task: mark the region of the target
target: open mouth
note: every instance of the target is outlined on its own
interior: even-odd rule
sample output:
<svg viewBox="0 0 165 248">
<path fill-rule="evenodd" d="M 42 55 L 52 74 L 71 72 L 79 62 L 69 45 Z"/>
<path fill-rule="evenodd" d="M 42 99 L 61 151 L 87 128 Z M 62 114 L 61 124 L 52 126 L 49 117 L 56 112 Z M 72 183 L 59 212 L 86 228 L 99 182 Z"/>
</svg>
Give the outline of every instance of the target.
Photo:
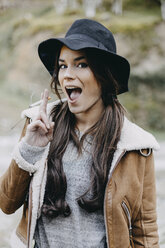
<svg viewBox="0 0 165 248">
<path fill-rule="evenodd" d="M 79 97 L 82 92 L 82 89 L 78 87 L 72 87 L 68 86 L 70 87 L 65 87 L 67 93 L 70 99 L 70 100 L 74 101 L 75 100 Z"/>
</svg>

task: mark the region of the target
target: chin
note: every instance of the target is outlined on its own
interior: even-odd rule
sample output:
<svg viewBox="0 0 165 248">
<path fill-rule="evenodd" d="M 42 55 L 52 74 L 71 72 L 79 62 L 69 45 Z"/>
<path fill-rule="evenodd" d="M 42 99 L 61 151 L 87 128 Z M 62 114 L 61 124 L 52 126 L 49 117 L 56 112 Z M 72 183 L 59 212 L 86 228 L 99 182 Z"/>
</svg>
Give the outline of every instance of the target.
<svg viewBox="0 0 165 248">
<path fill-rule="evenodd" d="M 69 109 L 71 113 L 75 114 L 79 114 L 85 112 L 85 109 L 84 109 L 80 107 L 74 107 L 69 105 Z"/>
<path fill-rule="evenodd" d="M 74 114 L 79 114 L 83 112 L 82 110 L 73 108 L 69 108 L 70 112 Z"/>
</svg>

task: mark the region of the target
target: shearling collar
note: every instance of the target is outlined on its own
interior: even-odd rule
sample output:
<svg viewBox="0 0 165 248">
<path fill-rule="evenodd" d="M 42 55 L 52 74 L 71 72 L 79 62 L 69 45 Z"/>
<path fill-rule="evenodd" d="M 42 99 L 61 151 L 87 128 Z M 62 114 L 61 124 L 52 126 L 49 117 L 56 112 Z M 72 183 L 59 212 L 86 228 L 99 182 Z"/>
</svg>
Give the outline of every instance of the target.
<svg viewBox="0 0 165 248">
<path fill-rule="evenodd" d="M 124 120 L 123 128 L 122 128 L 120 140 L 118 143 L 117 148 L 121 150 L 126 150 L 128 151 L 133 150 L 137 150 L 150 148 L 156 150 L 157 150 L 159 149 L 159 145 L 154 136 L 150 133 L 146 131 L 137 125 L 133 123 L 130 121 L 125 117 Z"/>
<path fill-rule="evenodd" d="M 145 149 L 150 148 L 156 150 L 160 149 L 159 148 L 159 144 L 158 143 L 152 134 L 146 131 L 130 121 L 125 117 L 124 120 L 123 128 L 122 128 L 120 140 L 118 143 L 117 148 L 119 150 L 125 150 L 127 151 Z M 36 116 L 38 112 L 38 107 L 39 109 L 38 105 L 37 107 L 30 108 L 23 111 L 21 115 L 23 117 L 21 118 L 28 117 L 33 120 Z M 48 116 L 51 111 L 54 105 L 56 105 L 60 103 L 60 100 L 58 100 L 54 102 L 48 104 L 47 109 Z M 67 100 L 66 99 L 62 99 L 63 102 Z"/>
</svg>

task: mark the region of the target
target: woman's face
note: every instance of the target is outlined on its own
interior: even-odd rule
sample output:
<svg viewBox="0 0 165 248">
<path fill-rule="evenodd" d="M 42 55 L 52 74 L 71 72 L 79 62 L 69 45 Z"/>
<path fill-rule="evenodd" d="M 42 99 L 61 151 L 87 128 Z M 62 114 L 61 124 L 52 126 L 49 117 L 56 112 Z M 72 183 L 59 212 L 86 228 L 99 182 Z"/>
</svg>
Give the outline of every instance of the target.
<svg viewBox="0 0 165 248">
<path fill-rule="evenodd" d="M 89 66 L 85 54 L 81 51 L 75 51 L 71 50 L 65 46 L 63 46 L 60 53 L 59 60 L 59 70 L 58 79 L 62 89 L 67 98 L 70 111 L 76 115 L 82 113 L 88 113 L 95 109 L 101 110 L 97 108 L 103 108 L 103 104 L 101 96 L 101 88 Z"/>
</svg>

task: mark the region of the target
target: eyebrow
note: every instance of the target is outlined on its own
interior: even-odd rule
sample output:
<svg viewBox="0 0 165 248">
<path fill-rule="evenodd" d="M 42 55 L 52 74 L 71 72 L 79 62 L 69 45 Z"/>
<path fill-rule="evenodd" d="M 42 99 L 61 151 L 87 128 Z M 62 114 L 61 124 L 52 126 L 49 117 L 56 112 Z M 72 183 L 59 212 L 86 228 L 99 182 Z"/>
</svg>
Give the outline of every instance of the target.
<svg viewBox="0 0 165 248">
<path fill-rule="evenodd" d="M 75 57 L 74 61 L 78 61 L 86 58 L 84 57 L 86 56 L 81 56 L 76 58 Z M 65 60 L 59 58 L 59 62 L 65 62 Z"/>
</svg>

